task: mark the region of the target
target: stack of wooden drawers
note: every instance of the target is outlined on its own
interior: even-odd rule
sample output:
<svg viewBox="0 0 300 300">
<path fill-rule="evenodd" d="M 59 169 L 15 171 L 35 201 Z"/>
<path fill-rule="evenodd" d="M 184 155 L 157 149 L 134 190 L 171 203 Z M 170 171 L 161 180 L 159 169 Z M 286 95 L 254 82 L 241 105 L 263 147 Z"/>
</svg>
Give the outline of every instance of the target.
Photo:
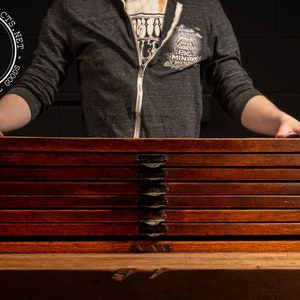
<svg viewBox="0 0 300 300">
<path fill-rule="evenodd" d="M 296 251 L 300 249 L 298 239 L 300 232 L 300 139 L 96 139 L 74 138 L 27 138 L 3 137 L 0 144 L 0 253 L 75 252 L 114 252 L 118 253 L 143 252 L 281 251 Z"/>
</svg>

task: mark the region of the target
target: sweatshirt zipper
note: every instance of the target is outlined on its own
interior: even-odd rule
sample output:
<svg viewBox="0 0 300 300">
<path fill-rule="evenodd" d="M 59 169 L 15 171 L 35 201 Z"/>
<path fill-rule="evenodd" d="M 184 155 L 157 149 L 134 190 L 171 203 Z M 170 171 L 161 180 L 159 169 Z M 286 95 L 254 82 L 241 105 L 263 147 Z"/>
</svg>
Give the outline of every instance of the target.
<svg viewBox="0 0 300 300">
<path fill-rule="evenodd" d="M 134 133 L 133 138 L 138 138 L 140 137 L 141 123 L 141 116 L 143 97 L 143 84 L 144 76 L 146 65 L 140 65 L 138 74 L 137 83 L 137 94 L 135 112 L 135 122 Z"/>
<path fill-rule="evenodd" d="M 137 92 L 135 112 L 135 124 L 133 138 L 140 138 L 141 127 L 142 119 L 141 114 L 142 110 L 143 98 L 143 84 L 145 72 L 147 66 L 151 61 L 160 49 L 168 40 L 171 36 L 175 29 L 178 23 L 181 16 L 182 10 L 182 3 L 177 2 L 174 19 L 172 24 L 164 40 L 162 41 L 160 46 L 151 57 L 150 56 L 146 63 L 143 63 L 141 59 L 141 55 L 139 46 L 137 38 L 135 34 L 133 33 L 137 50 L 139 62 L 139 68 L 137 80 Z M 126 14 L 131 24 L 130 18 L 127 13 L 125 8 L 125 4 L 124 0 L 122 0 Z"/>
</svg>

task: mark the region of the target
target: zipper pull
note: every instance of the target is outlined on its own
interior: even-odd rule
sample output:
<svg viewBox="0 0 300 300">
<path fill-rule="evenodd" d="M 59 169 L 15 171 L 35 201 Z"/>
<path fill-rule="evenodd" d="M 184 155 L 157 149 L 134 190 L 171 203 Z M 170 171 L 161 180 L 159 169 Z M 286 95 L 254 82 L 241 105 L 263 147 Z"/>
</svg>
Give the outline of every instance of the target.
<svg viewBox="0 0 300 300">
<path fill-rule="evenodd" d="M 144 76 L 145 68 L 146 70 L 146 66 L 147 65 L 144 64 L 140 65 L 139 70 L 139 77 L 143 77 Z"/>
</svg>

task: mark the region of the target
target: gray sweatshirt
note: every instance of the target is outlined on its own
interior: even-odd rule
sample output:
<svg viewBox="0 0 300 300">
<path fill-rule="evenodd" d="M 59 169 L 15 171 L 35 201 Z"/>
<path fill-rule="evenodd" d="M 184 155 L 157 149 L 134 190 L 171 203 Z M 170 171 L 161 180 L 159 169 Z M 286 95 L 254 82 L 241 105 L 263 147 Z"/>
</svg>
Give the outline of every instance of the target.
<svg viewBox="0 0 300 300">
<path fill-rule="evenodd" d="M 230 23 L 224 13 L 218 0 L 169 0 L 167 7 L 160 45 L 157 52 L 144 63 L 136 43 L 132 28 L 122 0 L 56 0 L 49 9 L 41 29 L 38 46 L 32 63 L 10 92 L 22 96 L 29 104 L 34 119 L 51 105 L 60 85 L 65 78 L 68 66 L 73 62 L 77 63 L 84 119 L 87 135 L 93 137 L 133 137 L 196 138 L 200 136 L 201 118 L 203 109 L 201 77 L 205 75 L 206 80 L 214 89 L 214 95 L 228 114 L 235 119 L 240 120 L 242 110 L 249 99 L 260 93 L 253 87 L 252 82 L 241 65 L 238 45 Z M 148 27 L 147 31 L 149 35 L 154 34 Z"/>
</svg>

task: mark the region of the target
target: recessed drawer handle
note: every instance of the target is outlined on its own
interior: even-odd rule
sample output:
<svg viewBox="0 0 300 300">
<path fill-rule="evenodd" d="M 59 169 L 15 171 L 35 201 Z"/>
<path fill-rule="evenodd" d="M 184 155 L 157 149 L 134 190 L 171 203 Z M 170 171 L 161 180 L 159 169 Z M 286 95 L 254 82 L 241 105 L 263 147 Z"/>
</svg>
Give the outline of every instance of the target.
<svg viewBox="0 0 300 300">
<path fill-rule="evenodd" d="M 151 211 L 144 211 L 139 213 L 137 217 L 138 217 L 139 222 L 143 222 L 147 224 L 147 225 L 154 226 L 158 225 L 163 222 L 167 219 L 167 215 L 164 210 L 155 211 L 157 210 Z"/>
<path fill-rule="evenodd" d="M 155 183 L 149 182 L 151 183 L 144 183 L 139 186 L 138 191 L 142 194 L 155 197 L 158 196 L 166 194 L 169 190 L 169 188 L 167 184 L 163 183 Z"/>
<path fill-rule="evenodd" d="M 143 166 L 145 167 L 141 167 L 139 171 L 139 176 L 144 179 L 150 180 L 151 181 L 155 181 L 165 179 L 165 178 L 167 175 L 167 171 L 164 169 L 159 167 L 157 168 L 151 168 L 147 167 Z"/>
<path fill-rule="evenodd" d="M 150 168 L 155 168 L 159 167 L 163 165 L 167 162 L 168 159 L 166 155 L 160 154 L 142 154 L 137 156 L 137 162 L 141 165 L 146 166 Z"/>
<path fill-rule="evenodd" d="M 147 195 L 141 195 L 138 201 L 138 205 L 141 207 L 151 208 L 155 209 L 157 208 L 166 207 L 168 204 L 168 200 L 165 195 L 160 195 L 155 197 Z"/>
<path fill-rule="evenodd" d="M 144 223 L 141 223 L 140 225 L 139 232 L 140 234 L 144 234 L 154 238 L 166 234 L 168 231 L 168 227 L 166 224 L 162 223 L 158 225 L 154 226 L 151 226 Z"/>
</svg>

